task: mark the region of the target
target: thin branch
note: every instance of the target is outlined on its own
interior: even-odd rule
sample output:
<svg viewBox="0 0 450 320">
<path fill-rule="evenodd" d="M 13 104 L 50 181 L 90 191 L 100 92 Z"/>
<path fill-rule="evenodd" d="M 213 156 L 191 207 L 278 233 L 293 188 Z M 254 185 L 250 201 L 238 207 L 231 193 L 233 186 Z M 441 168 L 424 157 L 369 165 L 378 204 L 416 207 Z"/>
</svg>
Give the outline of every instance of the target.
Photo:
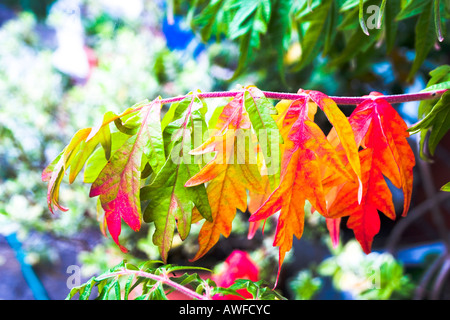
<svg viewBox="0 0 450 320">
<path fill-rule="evenodd" d="M 424 299 L 427 289 L 428 284 L 430 283 L 433 278 L 434 274 L 438 271 L 444 261 L 445 261 L 446 257 L 443 253 L 442 255 L 438 256 L 432 264 L 425 272 L 422 278 L 415 291 L 414 300 L 420 300 Z"/>
<path fill-rule="evenodd" d="M 442 212 L 440 208 L 439 203 L 433 203 L 430 209 L 431 213 L 431 217 L 436 228 L 439 236 L 443 241 L 447 251 L 450 251 L 450 241 L 449 234 L 447 230 L 446 225 Z M 430 171 L 429 164 L 419 158 L 417 161 L 424 186 L 424 190 L 428 198 L 432 198 L 436 194 L 436 190 L 432 175 Z"/>
<path fill-rule="evenodd" d="M 439 299 L 439 296 L 446 279 L 450 271 L 450 257 L 447 255 L 445 260 L 436 278 L 433 289 L 431 293 L 430 300 L 435 300 Z"/>
<path fill-rule="evenodd" d="M 330 97 L 337 105 L 357 105 L 367 100 L 368 98 L 377 99 L 381 98 L 392 104 L 433 99 L 440 97 L 448 90 L 446 89 L 432 91 L 407 94 L 376 96 L 348 97 L 330 96 Z M 280 92 L 262 91 L 262 92 L 266 98 L 280 100 L 295 100 L 306 96 L 308 93 L 286 93 Z M 221 91 L 215 92 L 193 93 L 195 95 L 202 98 L 221 98 L 234 97 L 243 91 Z M 161 104 L 168 104 L 180 101 L 193 94 L 191 94 L 181 96 L 168 98 L 160 100 Z M 142 108 L 142 106 L 136 109 Z"/>
<path fill-rule="evenodd" d="M 119 271 L 105 275 L 106 276 L 96 278 L 96 280 L 101 280 L 112 277 L 116 276 L 131 275 L 135 275 L 139 277 L 149 278 L 158 282 L 163 283 L 190 297 L 194 299 L 201 300 L 210 300 L 209 295 L 201 295 L 190 289 L 171 280 L 165 275 L 160 276 L 152 274 L 147 272 L 134 270 L 123 269 Z"/>
</svg>

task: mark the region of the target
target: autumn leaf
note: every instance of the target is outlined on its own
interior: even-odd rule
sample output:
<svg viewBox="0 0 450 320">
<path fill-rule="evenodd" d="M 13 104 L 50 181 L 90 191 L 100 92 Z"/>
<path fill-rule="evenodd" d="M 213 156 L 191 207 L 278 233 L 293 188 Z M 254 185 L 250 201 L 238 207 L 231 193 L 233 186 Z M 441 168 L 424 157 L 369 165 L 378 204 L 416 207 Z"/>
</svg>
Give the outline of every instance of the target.
<svg viewBox="0 0 450 320">
<path fill-rule="evenodd" d="M 264 220 L 280 210 L 275 237 L 274 246 L 279 246 L 279 266 L 281 267 L 286 253 L 291 249 L 294 236 L 298 238 L 302 236 L 304 226 L 305 204 L 307 199 L 315 209 L 323 215 L 327 215 L 325 196 L 322 185 L 324 166 L 329 168 L 346 179 L 353 180 L 353 176 L 346 170 L 344 165 L 322 131 L 308 116 L 308 97 L 306 96 L 292 102 L 285 113 L 283 120 L 283 127 L 291 127 L 284 141 L 284 146 L 282 159 L 280 184 L 270 195 L 264 204 L 250 217 L 250 221 Z M 321 107 L 328 108 L 324 101 L 323 97 L 313 94 Z M 350 135 L 350 139 L 355 139 Z"/>
<path fill-rule="evenodd" d="M 42 171 L 42 181 L 48 182 L 47 199 L 49 210 L 53 213 L 57 209 L 64 211 L 68 211 L 68 208 L 62 206 L 59 202 L 59 195 L 60 185 L 62 180 L 64 176 L 64 159 L 63 154 L 66 149 L 65 149 Z"/>
<path fill-rule="evenodd" d="M 57 209 L 63 211 L 67 211 L 69 209 L 59 204 L 59 193 L 60 185 L 64 177 L 66 171 L 73 163 L 74 159 L 78 160 L 81 150 L 83 150 L 81 147 L 82 143 L 88 136 L 91 131 L 91 128 L 86 128 L 78 131 L 73 137 L 68 145 L 64 149 L 42 172 L 42 179 L 44 182 L 48 182 L 47 201 L 49 209 L 52 213 Z M 73 182 L 74 176 L 72 172 L 70 181 Z M 76 161 L 74 165 L 77 165 Z"/>
<path fill-rule="evenodd" d="M 344 216 L 349 216 L 347 224 L 354 232 L 357 239 L 366 253 L 370 252 L 374 236 L 379 232 L 380 222 L 378 211 L 383 212 L 388 218 L 396 219 L 395 211 L 392 201 L 392 195 L 384 178 L 389 179 L 396 187 L 402 189 L 404 197 L 403 216 L 407 214 L 411 198 L 413 181 L 413 168 L 415 164 L 414 155 L 407 141 L 408 134 L 406 124 L 391 105 L 384 100 L 379 94 L 373 93 L 369 98 L 358 106 L 348 119 L 354 130 L 357 144 L 363 148 L 360 154 L 362 173 L 363 194 L 361 204 L 357 200 L 357 183 L 341 181 L 338 191 L 329 198 L 328 218 L 340 218 Z M 324 180 L 324 187 L 328 190 L 338 185 L 332 174 Z"/>
<path fill-rule="evenodd" d="M 144 222 L 154 222 L 156 230 L 153 235 L 153 242 L 159 249 L 163 261 L 167 261 L 169 250 L 171 249 L 176 226 L 180 239 L 185 240 L 189 233 L 192 222 L 192 216 L 194 209 L 206 220 L 211 220 L 211 210 L 204 185 L 187 188 L 183 185 L 193 176 L 199 172 L 199 167 L 194 157 L 187 153 L 194 148 L 195 130 L 204 126 L 205 104 L 197 95 L 193 95 L 174 105 L 169 110 L 164 120 L 164 135 L 170 137 L 167 148 L 170 155 L 164 165 L 150 184 L 141 189 L 141 199 L 149 201 L 144 213 Z M 201 123 L 199 127 L 193 124 L 197 122 Z"/>
<path fill-rule="evenodd" d="M 217 242 L 221 235 L 227 237 L 231 234 L 232 223 L 237 209 L 243 212 L 247 210 L 247 190 L 263 193 L 263 188 L 256 160 L 252 163 L 249 152 L 253 149 L 245 146 L 245 142 L 252 142 L 251 136 L 246 136 L 247 133 L 251 134 L 251 123 L 245 105 L 244 93 L 240 93 L 224 107 L 217 121 L 214 134 L 202 145 L 191 151 L 191 154 L 198 155 L 214 152 L 214 157 L 194 176 L 186 182 L 185 186 L 190 187 L 207 183 L 207 192 L 211 210 L 212 221 L 205 221 L 199 233 L 199 249 L 193 260 L 199 259 L 211 249 Z"/>
<path fill-rule="evenodd" d="M 109 126 L 110 123 L 122 117 L 130 116 L 137 113 L 148 101 L 143 101 L 126 110 L 119 115 L 109 112 L 105 114 L 101 123 L 94 127 L 82 129 L 76 132 L 68 145 L 64 149 L 42 172 L 42 181 L 48 182 L 47 200 L 49 209 L 52 213 L 57 209 L 64 211 L 68 211 L 68 209 L 59 203 L 59 193 L 60 185 L 68 169 L 70 169 L 69 179 L 69 183 L 72 184 L 85 165 L 88 159 L 96 149 L 99 144 L 103 147 L 105 158 L 109 159 L 111 152 L 111 134 Z"/>
<path fill-rule="evenodd" d="M 101 205 L 105 212 L 105 218 L 109 233 L 121 250 L 125 252 L 128 250 L 125 247 L 121 246 L 118 239 L 121 232 L 121 219 L 135 231 L 139 230 L 141 225 L 140 191 L 141 181 L 141 162 L 144 154 L 149 159 L 157 158 L 164 159 L 164 152 L 161 129 L 160 128 L 160 115 L 161 103 L 156 100 L 155 101 L 143 107 L 139 113 L 142 121 L 137 134 L 128 138 L 124 144 L 113 154 L 108 162 L 92 185 L 90 192 L 90 197 L 100 196 Z M 157 162 L 153 161 L 156 170 L 158 171 Z"/>
</svg>

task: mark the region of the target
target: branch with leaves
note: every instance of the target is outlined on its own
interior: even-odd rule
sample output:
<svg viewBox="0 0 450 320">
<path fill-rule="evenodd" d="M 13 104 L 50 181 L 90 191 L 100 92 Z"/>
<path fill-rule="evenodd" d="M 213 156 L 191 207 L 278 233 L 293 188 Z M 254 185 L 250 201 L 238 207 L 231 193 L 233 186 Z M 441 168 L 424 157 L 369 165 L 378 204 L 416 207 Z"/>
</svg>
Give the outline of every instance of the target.
<svg viewBox="0 0 450 320">
<path fill-rule="evenodd" d="M 136 266 L 126 261 L 122 262 L 100 275 L 89 279 L 86 283 L 71 289 L 66 299 L 70 300 L 78 295 L 78 300 L 87 300 L 93 297 L 93 289 L 97 288 L 97 296 L 93 299 L 100 300 L 128 300 L 132 298 L 136 300 L 166 300 L 171 298 L 171 294 L 175 291 L 184 295 L 186 299 L 201 300 L 212 300 L 231 295 L 236 297 L 243 298 L 239 291 L 244 290 L 255 300 L 282 300 L 286 299 L 274 290 L 270 289 L 263 280 L 255 282 L 243 279 L 238 279 L 228 288 L 220 287 L 210 278 L 203 279 L 198 273 L 191 273 L 195 271 L 210 273 L 208 269 L 196 267 L 168 265 L 163 265 L 161 261 L 147 261 Z"/>
<path fill-rule="evenodd" d="M 387 178 L 404 194 L 403 216 L 407 215 L 412 194 L 414 155 L 407 141 L 411 131 L 431 132 L 427 137 L 431 153 L 449 126 L 448 117 L 442 117 L 449 112 L 448 70 L 443 67 L 434 73 L 427 89 L 420 93 L 390 96 L 373 93 L 363 97 L 330 97 L 318 91 L 300 89 L 297 94 L 265 92 L 251 85 L 236 91 L 208 93 L 192 92 L 185 96 L 140 103 L 119 114 L 107 112 L 97 126 L 79 130 L 67 146 L 43 172 L 42 177 L 48 184 L 48 205 L 52 212 L 56 209 L 67 211 L 59 202 L 59 188 L 67 172 L 71 184 L 84 168 L 84 183 L 91 183 L 90 196 L 99 198 L 98 215 L 101 228 L 106 237 L 108 232 L 123 252 L 128 251 L 119 241 L 123 220 L 133 231 L 139 231 L 143 222 L 154 224 L 153 243 L 158 247 L 163 261 L 167 263 L 175 233 L 184 241 L 188 236 L 193 223 L 203 223 L 198 237 L 199 247 L 193 260 L 200 259 L 216 245 L 221 236 L 228 237 L 232 230 L 232 222 L 238 212 L 250 212 L 250 236 L 269 218 L 277 219 L 274 246 L 279 247 L 279 271 L 286 253 L 291 249 L 294 236 L 300 238 L 303 232 L 305 215 L 315 213 L 324 216 L 334 244 L 339 240 L 339 225 L 343 217 L 349 217 L 347 224 L 366 253 L 370 253 L 373 240 L 380 228 L 379 211 L 391 219 L 397 219 L 391 192 L 386 183 Z M 424 118 L 410 129 L 391 104 L 422 99 Z M 333 129 L 326 135 L 313 120 L 317 112 L 324 112 Z M 347 118 L 337 105 L 356 104 L 353 113 Z M 211 98 L 220 99 L 224 103 L 210 107 Z M 270 99 L 280 100 L 275 106 Z M 171 103 L 166 110 L 163 105 Z"/>
</svg>

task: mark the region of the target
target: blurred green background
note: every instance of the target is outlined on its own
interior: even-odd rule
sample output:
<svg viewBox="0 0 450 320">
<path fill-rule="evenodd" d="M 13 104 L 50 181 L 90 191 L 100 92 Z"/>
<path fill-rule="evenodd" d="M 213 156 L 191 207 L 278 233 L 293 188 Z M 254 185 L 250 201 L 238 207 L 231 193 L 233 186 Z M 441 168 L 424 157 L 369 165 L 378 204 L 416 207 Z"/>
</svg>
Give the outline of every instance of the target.
<svg viewBox="0 0 450 320">
<path fill-rule="evenodd" d="M 158 251 L 151 242 L 152 226 L 146 226 L 137 234 L 125 228 L 121 235 L 133 250 L 124 256 L 111 240 L 100 233 L 96 215 L 96 200 L 88 197 L 89 189 L 79 181 L 72 185 L 62 184 L 61 201 L 69 207 L 69 212 L 52 214 L 47 209 L 46 186 L 41 180 L 41 171 L 63 148 L 78 129 L 95 125 L 107 110 L 119 112 L 142 100 L 181 95 L 193 90 L 212 91 L 235 89 L 237 85 L 254 84 L 262 90 L 296 92 L 299 88 L 319 90 L 329 95 L 363 95 L 373 90 L 392 94 L 419 91 L 425 87 L 429 71 L 442 64 L 450 64 L 449 40 L 445 40 L 438 50 L 433 50 L 412 81 L 407 81 L 406 76 L 414 58 L 414 21 L 405 20 L 401 25 L 397 44 L 389 56 L 375 52 L 369 55 L 362 54 L 331 70 L 326 60 L 319 55 L 306 67 L 299 70 L 289 68 L 298 58 L 298 47 L 287 42 L 284 75 L 280 73 L 280 63 L 268 46 L 264 54 L 250 55 L 245 69 L 230 81 L 237 67 L 242 49 L 238 43 L 229 39 L 203 41 L 202 37 L 190 28 L 190 1 L 102 0 L 1 0 L 0 5 L 0 299 L 64 299 L 68 293 L 73 269 L 69 266 L 79 266 L 82 281 L 111 267 L 126 257 L 131 262 L 158 258 Z M 433 163 L 418 162 L 415 173 L 415 186 L 410 216 L 395 222 L 382 220 L 382 230 L 375 240 L 373 254 L 365 256 L 342 223 L 341 247 L 331 249 L 324 221 L 320 217 L 308 216 L 305 234 L 288 255 L 281 277 L 279 289 L 289 299 L 405 299 L 433 297 L 443 299 L 450 298 L 449 278 L 443 273 L 438 275 L 428 270 L 441 259 L 447 239 L 442 239 L 437 231 L 437 224 L 449 225 L 450 202 L 448 197 L 436 205 L 424 203 L 436 195 L 440 186 L 450 180 L 449 140 L 447 135 L 437 150 Z M 261 269 L 261 277 L 273 282 L 277 271 L 277 249 L 272 247 L 270 221 L 264 238 L 260 233 L 253 240 L 246 240 L 247 223 L 245 213 L 235 219 L 232 236 L 220 242 L 207 257 L 196 263 L 214 270 L 235 249 L 247 250 Z M 184 243 L 175 243 L 169 262 L 186 265 L 195 252 L 196 228 Z M 417 103 L 406 103 L 396 107 L 409 125 L 417 121 Z M 402 203 L 401 195 L 393 190 L 395 204 Z M 412 137 L 411 144 L 417 150 L 417 137 Z M 325 118 L 317 120 L 326 127 Z M 441 220 L 436 220 L 436 210 Z"/>
</svg>

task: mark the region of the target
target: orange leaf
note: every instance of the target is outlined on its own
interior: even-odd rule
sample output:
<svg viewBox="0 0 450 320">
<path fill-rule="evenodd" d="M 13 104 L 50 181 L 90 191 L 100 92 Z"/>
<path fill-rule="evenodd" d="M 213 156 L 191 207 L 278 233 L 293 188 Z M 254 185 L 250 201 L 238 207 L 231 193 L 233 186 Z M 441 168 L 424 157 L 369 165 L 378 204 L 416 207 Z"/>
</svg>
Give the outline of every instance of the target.
<svg viewBox="0 0 450 320">
<path fill-rule="evenodd" d="M 216 152 L 214 158 L 202 168 L 202 170 L 188 180 L 184 186 L 188 187 L 208 182 L 207 189 L 208 198 L 211 208 L 212 222 L 205 221 L 199 233 L 199 249 L 193 260 L 199 259 L 211 249 L 218 241 L 221 235 L 228 237 L 231 232 L 232 222 L 238 209 L 244 213 L 247 208 L 247 190 L 261 193 L 264 191 L 260 173 L 255 159 L 254 163 L 249 162 L 250 148 L 239 148 L 238 143 L 239 139 L 245 138 L 245 133 L 250 132 L 251 124 L 244 106 L 243 94 L 239 94 L 229 103 L 225 106 L 217 122 L 215 133 L 202 145 L 191 151 L 191 154 L 203 154 L 212 151 Z"/>
<path fill-rule="evenodd" d="M 363 194 L 361 203 L 356 202 L 357 192 L 357 184 L 350 182 L 344 182 L 341 178 L 331 175 L 325 179 L 324 184 L 326 191 L 331 186 L 335 186 L 339 179 L 342 184 L 334 195 L 328 198 L 330 205 L 328 212 L 330 218 L 337 218 L 349 215 L 348 225 L 354 232 L 357 239 L 366 253 L 370 252 L 374 236 L 379 232 L 380 222 L 377 210 L 381 211 L 388 217 L 392 219 L 396 218 L 394 206 L 392 202 L 392 195 L 385 180 L 385 176 L 398 188 L 402 188 L 404 196 L 403 215 L 407 213 L 412 193 L 413 169 L 415 162 L 414 155 L 406 139 L 409 135 L 407 131 L 407 126 L 391 105 L 381 98 L 370 98 L 358 106 L 349 118 L 350 123 L 354 129 L 356 142 L 365 150 L 360 151 L 360 156 L 362 171 Z"/>
<path fill-rule="evenodd" d="M 308 118 L 308 103 L 306 97 L 292 102 L 285 114 L 283 123 L 291 128 L 285 140 L 282 162 L 280 184 L 270 195 L 264 204 L 250 217 L 250 221 L 257 221 L 266 219 L 280 210 L 274 244 L 279 247 L 279 267 L 283 262 L 285 255 L 292 247 L 293 236 L 298 238 L 302 236 L 304 224 L 305 205 L 306 199 L 322 215 L 327 216 L 327 210 L 322 182 L 324 167 L 328 168 L 337 174 L 341 175 L 346 179 L 353 180 L 353 176 L 346 170 L 344 165 L 320 128 Z"/>
</svg>

